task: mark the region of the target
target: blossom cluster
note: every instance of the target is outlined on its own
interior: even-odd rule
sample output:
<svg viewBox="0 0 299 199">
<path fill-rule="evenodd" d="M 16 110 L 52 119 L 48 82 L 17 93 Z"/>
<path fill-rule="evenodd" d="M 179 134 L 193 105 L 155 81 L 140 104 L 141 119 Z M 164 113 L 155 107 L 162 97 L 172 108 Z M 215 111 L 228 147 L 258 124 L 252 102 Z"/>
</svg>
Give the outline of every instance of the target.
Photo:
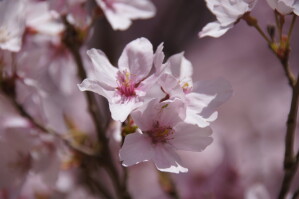
<svg viewBox="0 0 299 199">
<path fill-rule="evenodd" d="M 130 28 L 134 20 L 169 16 L 170 12 L 163 15 L 157 12 L 156 6 L 167 7 L 166 1 L 136 0 L 0 0 L 0 199 L 49 199 L 64 198 L 68 199 L 123 198 L 163 198 L 159 193 L 175 198 L 197 198 L 212 197 L 219 198 L 224 193 L 223 198 L 268 199 L 277 193 L 268 191 L 278 186 L 278 180 L 270 186 L 258 178 L 263 169 L 257 168 L 255 161 L 263 160 L 263 156 L 252 155 L 245 149 L 256 146 L 276 154 L 264 161 L 271 172 L 282 171 L 277 165 L 269 167 L 274 161 L 266 161 L 272 158 L 281 164 L 280 145 L 271 143 L 278 138 L 271 134 L 272 138 L 262 143 L 266 137 L 252 131 L 268 131 L 276 120 L 284 120 L 282 113 L 277 118 L 249 117 L 242 111 L 252 107 L 235 109 L 237 99 L 231 104 L 233 111 L 243 112 L 246 124 L 232 124 L 233 133 L 226 129 L 219 133 L 214 133 L 222 127 L 215 122 L 218 117 L 219 107 L 230 99 L 233 93 L 231 84 L 222 77 L 210 80 L 203 74 L 201 80 L 197 80 L 198 71 L 207 65 L 200 59 L 207 55 L 196 52 L 195 58 L 175 47 L 167 52 L 168 42 L 155 45 L 163 40 L 157 39 L 163 31 L 158 28 L 155 37 L 145 34 L 149 39 L 138 35 L 124 44 L 118 41 L 126 40 L 116 33 L 109 35 L 113 31 L 125 31 Z M 299 98 L 299 80 L 288 63 L 291 50 L 291 37 L 299 11 L 299 0 L 268 0 L 263 2 L 276 18 L 275 25 L 269 24 L 265 33 L 252 12 L 263 1 L 253 0 L 205 0 L 206 5 L 216 19 L 204 26 L 198 34 L 200 38 L 208 36 L 216 38 L 223 36 L 238 23 L 243 20 L 250 26 L 256 28 L 280 62 L 293 90 L 292 104 Z M 291 185 L 298 166 L 297 156 L 291 151 L 296 149 L 295 144 L 294 127 L 291 121 L 296 121 L 296 110 L 292 112 L 293 104 L 289 115 L 287 127 L 292 140 L 286 139 L 286 159 L 285 178 L 282 183 L 284 195 L 294 192 L 294 198 L 299 191 L 283 187 Z M 226 56 L 225 51 L 232 39 L 223 48 L 219 46 L 205 61 L 210 60 L 214 68 L 214 60 L 224 66 L 221 56 Z M 153 196 L 136 191 L 139 182 L 151 177 L 155 179 L 155 185 L 143 181 L 148 192 L 156 192 Z M 102 30 L 103 37 L 109 37 L 101 50 L 95 48 L 98 43 L 97 27 Z M 237 56 L 237 51 L 235 56 L 226 59 L 232 66 L 238 58 L 244 74 L 244 56 Z M 110 59 L 117 53 L 120 46 L 125 46 L 118 60 Z M 260 170 L 249 178 L 244 173 L 255 169 Z M 180 35 L 178 25 L 174 25 L 176 32 L 170 31 L 174 35 Z M 278 106 L 279 100 L 275 99 L 268 106 Z M 178 2 L 170 0 L 170 5 L 175 5 L 180 9 Z M 225 68 L 230 75 L 238 73 L 233 70 Z M 244 84 L 243 75 L 235 82 Z M 114 36 L 118 38 L 110 45 L 109 40 Z M 251 158 L 246 157 L 249 163 L 243 166 L 246 154 Z M 176 23 L 170 16 L 167 23 Z M 252 41 L 244 39 L 245 46 Z M 291 23 L 287 22 L 289 16 L 293 17 Z M 271 149 L 267 148 L 267 142 L 272 144 Z M 138 30 L 138 24 L 130 30 Z M 171 56 L 169 52 L 181 52 Z M 152 190 L 147 188 L 152 185 L 156 186 Z M 238 190 L 234 194 L 227 190 Z M 262 114 L 272 113 L 270 109 Z M 237 123 L 239 118 L 231 117 Z M 194 1 L 184 1 L 184 5 Z M 171 6 L 167 10 L 176 11 Z M 285 111 L 283 106 L 278 112 Z M 194 36 L 198 41 L 197 31 Z M 205 165 L 198 168 L 196 164 Z M 289 26 L 288 33 L 284 33 Z M 219 73 L 216 69 L 214 75 Z"/>
<path fill-rule="evenodd" d="M 207 6 L 212 13 L 216 16 L 217 20 L 214 22 L 208 23 L 199 33 L 199 37 L 211 36 L 212 37 L 219 37 L 223 35 L 237 23 L 246 13 L 250 13 L 254 7 L 258 0 L 206 0 Z M 285 15 L 293 13 L 299 15 L 299 0 L 267 0 L 267 2 L 272 9 L 278 12 L 282 15 Z"/>
<path fill-rule="evenodd" d="M 142 162 L 152 160 L 159 171 L 164 171 L 177 173 L 189 171 L 183 167 L 181 161 L 175 150 L 197 151 L 201 151 L 207 147 L 212 141 L 210 123 L 217 118 L 217 113 L 216 108 L 227 100 L 232 95 L 232 90 L 228 82 L 222 79 L 218 79 L 213 81 L 201 81 L 192 83 L 192 64 L 184 57 L 183 53 L 176 54 L 172 56 L 164 63 L 163 43 L 160 45 L 154 54 L 152 45 L 146 38 L 139 38 L 129 43 L 124 49 L 118 61 L 118 68 L 112 66 L 103 52 L 99 50 L 92 49 L 87 52 L 93 63 L 93 73 L 92 77 L 85 79 L 82 83 L 78 85 L 81 91 L 91 91 L 103 96 L 108 100 L 112 119 L 122 122 L 130 118 L 134 121 L 129 124 L 137 127 L 135 131 L 127 134 L 120 152 L 120 158 L 124 166 L 130 166 Z"/>
</svg>

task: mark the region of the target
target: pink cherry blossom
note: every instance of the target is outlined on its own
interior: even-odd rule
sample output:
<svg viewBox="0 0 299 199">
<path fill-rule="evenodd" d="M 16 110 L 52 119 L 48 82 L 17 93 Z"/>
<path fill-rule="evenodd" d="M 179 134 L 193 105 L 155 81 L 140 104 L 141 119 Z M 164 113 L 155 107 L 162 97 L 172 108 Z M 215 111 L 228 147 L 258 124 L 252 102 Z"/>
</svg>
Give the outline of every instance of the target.
<svg viewBox="0 0 299 199">
<path fill-rule="evenodd" d="M 150 18 L 154 16 L 156 11 L 154 5 L 148 0 L 96 0 L 97 4 L 100 6 L 109 22 L 114 30 L 124 30 L 128 29 L 131 24 L 131 20 L 140 19 L 145 19 Z"/>
<path fill-rule="evenodd" d="M 125 48 L 118 62 L 118 69 L 112 66 L 103 52 L 99 50 L 92 49 L 87 52 L 93 63 L 93 68 L 92 70 L 94 73 L 93 77 L 87 78 L 78 86 L 81 91 L 92 91 L 107 98 L 111 113 L 113 119 L 123 122 L 134 109 L 141 106 L 144 100 L 143 97 L 145 96 L 147 89 L 149 89 L 150 85 L 154 83 L 151 78 L 147 78 L 152 67 L 154 58 L 152 46 L 148 40 L 144 38 L 139 38 L 129 43 Z"/>
<path fill-rule="evenodd" d="M 212 131 L 209 127 L 205 128 L 200 128 L 196 125 L 184 123 L 182 118 L 185 118 L 185 108 L 184 104 L 181 100 L 177 99 L 172 102 L 166 101 L 159 103 L 158 98 L 151 101 L 141 109 L 134 111 L 131 115 L 134 121 L 139 128 L 135 133 L 127 135 L 120 151 L 120 157 L 123 166 L 131 166 L 138 163 L 148 161 L 153 161 L 158 170 L 168 172 L 178 173 L 181 172 L 186 172 L 189 170 L 181 165 L 181 160 L 175 150 L 196 151 L 202 151 L 212 142 L 212 138 L 210 136 Z"/>
<path fill-rule="evenodd" d="M 293 10 L 293 6 L 294 0 L 267 0 L 267 2 L 269 5 L 273 10 L 277 10 L 280 13 L 286 15 L 284 14 L 288 14 L 292 12 Z"/>
<path fill-rule="evenodd" d="M 25 28 L 24 11 L 24 1 L 20 0 L 10 1 L 12 0 L 2 0 L 4 1 L 0 1 L 0 48 L 2 49 L 11 51 L 16 52 L 20 50 L 21 49 L 22 41 L 22 36 L 24 32 Z"/>
<path fill-rule="evenodd" d="M 160 79 L 159 82 L 164 92 L 167 96 L 167 100 L 173 100 L 177 98 L 181 99 L 185 103 L 186 107 L 186 115 L 185 122 L 193 124 L 196 124 L 201 127 L 205 127 L 209 125 L 213 121 L 217 118 L 218 112 L 217 114 L 216 108 L 226 101 L 231 97 L 232 93 L 232 89 L 229 83 L 225 80 L 220 78 L 215 80 L 200 81 L 193 83 L 192 79 L 193 67 L 190 61 L 185 58 L 182 53 L 171 56 L 166 63 L 167 67 L 168 73 L 163 74 Z M 179 73 L 173 76 L 174 71 L 179 71 Z"/>
<path fill-rule="evenodd" d="M 44 35 L 53 36 L 58 36 L 63 32 L 64 28 L 63 24 L 59 20 L 59 15 L 55 12 L 50 10 L 50 6 L 48 2 L 46 1 L 39 1 L 37 2 L 32 0 L 27 2 L 28 6 L 26 8 L 26 27 L 31 31 L 34 33 L 40 33 Z"/>
<path fill-rule="evenodd" d="M 217 20 L 214 22 L 208 23 L 202 30 L 199 34 L 200 39 L 201 38 L 207 36 L 215 37 L 219 37 L 226 33 L 227 31 L 233 27 L 235 22 L 247 12 L 250 12 L 253 8 L 257 0 L 206 0 L 206 2 L 207 6 L 212 13 L 216 16 Z"/>
<path fill-rule="evenodd" d="M 293 11 L 298 17 L 299 15 L 299 0 L 295 0 L 294 4 L 293 5 L 294 10 Z"/>
</svg>

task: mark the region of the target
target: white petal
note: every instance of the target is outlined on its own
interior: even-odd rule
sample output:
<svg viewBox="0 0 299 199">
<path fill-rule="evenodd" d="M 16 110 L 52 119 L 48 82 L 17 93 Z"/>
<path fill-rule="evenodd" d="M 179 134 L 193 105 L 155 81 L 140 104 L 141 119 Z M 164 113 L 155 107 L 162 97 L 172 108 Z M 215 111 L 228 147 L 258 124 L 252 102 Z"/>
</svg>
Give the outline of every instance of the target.
<svg viewBox="0 0 299 199">
<path fill-rule="evenodd" d="M 233 27 L 233 25 L 229 25 L 229 26 L 222 27 L 219 22 L 215 21 L 217 22 L 213 22 L 209 23 L 204 27 L 203 28 L 201 32 L 199 32 L 199 37 L 202 38 L 208 36 L 217 38 L 225 34 L 229 29 Z"/>
<path fill-rule="evenodd" d="M 193 91 L 198 93 L 207 95 L 208 96 L 214 96 L 214 99 L 210 102 L 206 108 L 204 108 L 201 114 L 204 117 L 209 117 L 216 109 L 218 107 L 225 102 L 231 97 L 233 93 L 232 88 L 229 82 L 222 78 L 217 78 L 219 79 L 197 82 L 194 86 L 194 87 Z"/>
<path fill-rule="evenodd" d="M 209 126 L 210 123 L 204 118 L 201 116 L 200 116 L 198 112 L 193 110 L 193 109 L 187 107 L 186 117 L 184 121 L 187 123 L 191 124 L 195 124 L 202 128 Z"/>
<path fill-rule="evenodd" d="M 207 127 L 205 128 L 201 128 L 196 125 L 188 124 L 185 123 L 181 123 L 174 127 L 175 130 L 174 139 L 170 140 L 170 142 L 176 149 L 181 150 L 192 151 L 199 152 L 203 150 L 210 144 L 211 144 L 213 139 L 210 136 L 212 132 L 211 128 Z"/>
<path fill-rule="evenodd" d="M 20 50 L 21 49 L 22 39 L 23 34 L 25 29 L 25 16 L 24 18 L 25 6 L 24 1 L 20 0 L 11 1 L 7 0 L 3 1 L 0 1 L 0 48 L 2 49 L 11 51 L 16 52 Z"/>
<path fill-rule="evenodd" d="M 171 98 L 177 97 L 183 100 L 184 100 L 185 96 L 185 95 L 182 88 L 179 83 L 179 80 L 174 77 L 173 75 L 165 73 L 166 74 L 161 75 L 160 80 L 159 78 L 159 83 L 165 92 L 170 95 Z"/>
<path fill-rule="evenodd" d="M 163 71 L 164 67 L 162 66 L 165 66 L 161 64 L 163 64 L 163 59 L 164 61 L 165 56 L 163 52 L 163 47 L 164 47 L 163 45 L 165 44 L 161 43 L 157 48 L 155 53 L 154 62 L 155 69 L 157 74 L 159 74 Z"/>
<path fill-rule="evenodd" d="M 180 80 L 184 82 L 188 82 L 192 83 L 193 66 L 192 65 L 190 61 L 188 60 L 183 56 L 182 56 L 180 68 Z M 190 86 L 192 86 L 191 84 Z"/>
<path fill-rule="evenodd" d="M 293 6 L 293 10 L 294 8 L 293 12 L 298 16 L 299 16 L 299 0 L 296 0 Z"/>
<path fill-rule="evenodd" d="M 168 126 L 172 127 L 184 119 L 185 119 L 186 115 L 186 109 L 185 105 L 182 100 L 178 99 L 176 99 L 172 101 L 166 101 L 159 103 L 158 107 L 157 105 L 157 110 L 159 114 L 159 121 L 161 125 Z"/>
<path fill-rule="evenodd" d="M 130 19 L 144 19 L 152 17 L 155 15 L 156 10 L 154 6 L 151 2 L 152 1 L 144 0 L 123 0 L 121 1 L 115 1 L 114 5 L 113 5 L 115 9 L 119 13 L 120 13 L 124 16 Z"/>
<path fill-rule="evenodd" d="M 104 53 L 100 50 L 95 49 L 91 49 L 87 51 L 88 56 L 91 58 L 93 65 L 93 70 L 92 70 L 95 76 L 93 77 L 92 78 L 92 79 L 96 79 L 106 83 L 107 84 L 115 87 L 117 86 L 116 82 L 116 78 L 118 70 L 114 67 L 111 64 Z"/>
<path fill-rule="evenodd" d="M 120 13 L 116 13 L 112 10 L 110 9 L 106 9 L 108 10 L 104 10 L 104 13 L 107 19 L 114 30 L 125 30 L 129 28 L 132 23 L 130 19 L 126 17 L 122 16 L 124 15 Z M 97 0 L 97 2 L 100 1 L 102 0 Z"/>
<path fill-rule="evenodd" d="M 270 7 L 274 10 L 276 9 L 278 0 L 266 0 Z"/>
<path fill-rule="evenodd" d="M 120 159 L 122 162 L 123 160 L 122 165 L 125 166 L 131 166 L 138 163 L 150 160 L 152 158 L 153 154 L 153 149 L 150 138 L 147 136 L 137 132 L 137 133 L 130 134 L 125 137 L 124 143 L 119 153 Z"/>
<path fill-rule="evenodd" d="M 80 91 L 91 91 L 103 96 L 103 97 L 107 98 L 108 101 L 111 101 L 115 92 L 114 90 L 115 90 L 114 88 L 104 84 L 104 83 L 94 80 L 86 79 L 80 84 L 78 84 L 78 89 L 79 87 Z"/>
<path fill-rule="evenodd" d="M 166 144 L 159 144 L 161 145 L 156 145 L 155 149 L 155 153 L 153 159 L 153 161 L 158 170 L 166 172 L 177 173 L 181 173 L 179 172 L 185 173 L 189 170 L 188 169 L 181 166 L 180 164 L 181 160 L 172 147 Z"/>
<path fill-rule="evenodd" d="M 132 113 L 131 115 L 133 119 L 136 124 L 142 131 L 146 131 L 151 129 L 154 122 L 158 119 L 158 116 L 159 108 L 156 106 L 159 105 L 159 101 L 158 99 L 154 99 L 152 100 L 151 100 L 145 104 L 137 110 L 133 112 Z"/>
<path fill-rule="evenodd" d="M 293 10 L 292 3 L 293 5 L 293 0 L 289 1 L 291 0 L 285 0 L 283 1 L 278 1 L 277 7 L 277 11 L 282 14 L 285 15 L 291 13 Z"/>
<path fill-rule="evenodd" d="M 108 5 L 102 0 L 96 0 L 97 3 L 102 9 L 109 22 L 114 30 L 124 30 L 128 29 L 131 24 L 131 19 L 143 19 L 152 17 L 155 13 L 155 8 L 153 4 L 149 1 L 147 0 L 127 0 L 113 1 L 110 6 L 106 6 Z"/>
<path fill-rule="evenodd" d="M 111 116 L 114 120 L 122 122 L 124 122 L 128 116 L 133 110 L 142 105 L 142 102 L 137 102 L 139 103 L 134 102 L 134 99 L 133 99 L 129 101 L 124 103 L 109 103 L 109 107 L 111 112 Z"/>
<path fill-rule="evenodd" d="M 135 82 L 138 82 L 147 76 L 151 69 L 153 64 L 153 48 L 151 43 L 145 38 L 139 38 L 129 43 L 125 48 L 118 62 L 118 66 L 121 71 L 128 70 L 133 78 L 134 78 Z"/>
</svg>

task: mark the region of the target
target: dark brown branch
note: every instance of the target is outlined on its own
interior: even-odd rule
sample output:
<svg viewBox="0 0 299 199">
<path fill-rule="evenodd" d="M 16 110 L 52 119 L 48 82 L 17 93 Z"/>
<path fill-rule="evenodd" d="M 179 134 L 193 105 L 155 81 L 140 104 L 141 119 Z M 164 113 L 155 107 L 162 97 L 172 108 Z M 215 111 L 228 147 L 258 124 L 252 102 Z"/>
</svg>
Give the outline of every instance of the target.
<svg viewBox="0 0 299 199">
<path fill-rule="evenodd" d="M 112 159 L 112 154 L 108 145 L 109 141 L 106 136 L 104 126 L 100 125 L 103 120 L 99 112 L 100 108 L 97 103 L 94 94 L 90 92 L 84 92 L 88 103 L 88 109 L 92 117 L 93 122 L 95 125 L 98 137 L 98 140 L 102 150 L 101 153 L 101 158 L 99 158 L 99 161 L 103 162 L 106 169 L 110 175 L 111 179 L 114 184 L 119 198 L 127 199 L 131 198 L 127 190 L 126 183 L 121 183 L 120 177 Z M 87 78 L 87 77 L 83 63 L 80 53 L 81 42 L 78 38 L 78 34 L 75 28 L 70 24 L 68 22 L 64 17 L 63 19 L 66 29 L 63 38 L 63 42 L 71 53 L 77 65 L 78 71 L 78 75 L 82 81 Z"/>
<path fill-rule="evenodd" d="M 288 117 L 287 124 L 287 132 L 285 138 L 285 145 L 284 166 L 284 172 L 285 170 L 283 181 L 280 192 L 279 197 L 279 199 L 285 199 L 286 196 L 290 188 L 293 179 L 295 175 L 298 168 L 299 157 L 294 155 L 294 146 L 295 132 L 297 120 L 298 105 L 299 91 L 299 74 L 295 86 L 292 90 L 292 96 L 291 105 Z"/>
</svg>

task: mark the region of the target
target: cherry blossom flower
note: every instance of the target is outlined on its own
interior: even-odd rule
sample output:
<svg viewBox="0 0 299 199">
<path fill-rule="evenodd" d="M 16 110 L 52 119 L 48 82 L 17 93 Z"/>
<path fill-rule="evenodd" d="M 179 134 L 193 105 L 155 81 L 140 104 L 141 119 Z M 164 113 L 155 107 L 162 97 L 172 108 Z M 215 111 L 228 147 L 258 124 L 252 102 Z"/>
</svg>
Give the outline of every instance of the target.
<svg viewBox="0 0 299 199">
<path fill-rule="evenodd" d="M 270 197 L 270 196 L 267 189 L 266 188 L 264 184 L 258 183 L 254 183 L 256 184 L 251 185 L 247 190 L 245 194 L 245 199 L 269 199 Z"/>
<path fill-rule="evenodd" d="M 291 13 L 293 11 L 293 7 L 292 6 L 294 2 L 294 0 L 267 0 L 267 2 L 272 9 L 275 10 L 276 10 L 280 13 L 284 15 L 287 14 Z"/>
<path fill-rule="evenodd" d="M 21 48 L 22 40 L 22 36 L 24 32 L 25 28 L 24 11 L 24 1 L 20 0 L 13 1 L 9 0 L 0 1 L 0 48 L 2 49 L 11 51 L 16 52 L 20 50 Z"/>
<path fill-rule="evenodd" d="M 217 118 L 218 112 L 217 114 L 216 108 L 226 101 L 231 97 L 232 93 L 232 89 L 229 83 L 225 80 L 220 78 L 215 80 L 200 81 L 193 83 L 192 79 L 193 67 L 190 61 L 187 60 L 182 53 L 171 56 L 168 60 L 166 64 L 167 65 L 168 73 L 163 74 L 160 79 L 159 82 L 163 90 L 166 95 L 168 100 L 173 100 L 177 98 L 181 99 L 185 103 L 186 107 L 186 115 L 185 122 L 193 124 L 196 124 L 201 127 L 205 127 L 209 125 L 213 121 Z M 179 75 L 173 76 L 174 71 L 179 71 Z"/>
<path fill-rule="evenodd" d="M 297 0 L 267 0 L 267 2 L 272 9 L 277 11 L 281 14 L 285 15 L 289 14 L 293 12 L 294 13 L 297 15 L 299 15 L 299 1 Z"/>
<path fill-rule="evenodd" d="M 51 0 L 49 1 L 50 9 L 55 11 L 62 16 L 67 16 L 67 18 L 68 22 L 72 24 L 81 29 L 85 29 L 86 28 L 90 25 L 91 21 L 91 17 L 88 13 L 86 7 L 86 0 Z"/>
<path fill-rule="evenodd" d="M 215 37 L 219 37 L 226 33 L 229 29 L 231 29 L 238 20 L 240 18 L 247 12 L 250 12 L 253 8 L 257 0 L 206 0 L 207 6 L 210 10 L 216 17 L 217 21 L 209 23 L 205 26 L 199 34 L 200 39 L 201 38 L 207 36 Z"/>
<path fill-rule="evenodd" d="M 299 1 L 297 0 L 295 0 L 295 1 L 293 5 L 294 10 L 293 11 L 298 17 L 299 15 Z"/>
<path fill-rule="evenodd" d="M 158 170 L 168 172 L 178 173 L 181 172 L 186 172 L 189 170 L 181 165 L 181 160 L 175 150 L 196 151 L 202 151 L 212 142 L 212 138 L 210 136 L 212 131 L 209 127 L 205 128 L 201 128 L 195 125 L 184 123 L 182 118 L 185 118 L 185 108 L 184 104 L 181 100 L 177 99 L 172 102 L 166 101 L 159 103 L 158 98 L 151 101 L 141 109 L 134 111 L 131 115 L 134 121 L 139 128 L 137 132 L 127 135 L 120 151 L 120 158 L 123 166 L 131 166 L 138 163 L 151 160 L 153 161 Z"/>
<path fill-rule="evenodd" d="M 129 43 L 125 48 L 118 62 L 119 69 L 112 66 L 103 52 L 99 50 L 93 49 L 86 51 L 93 63 L 93 69 L 95 76 L 85 79 L 79 86 L 80 91 L 92 91 L 107 98 L 111 113 L 113 119 L 123 122 L 131 112 L 134 109 L 141 106 L 143 102 L 143 98 L 150 86 L 154 83 L 151 78 L 147 78 L 152 67 L 154 56 L 151 43 L 146 38 L 139 38 Z"/>
<path fill-rule="evenodd" d="M 28 1 L 28 5 L 26 8 L 26 23 L 27 29 L 34 33 L 39 33 L 50 36 L 58 36 L 63 32 L 64 28 L 63 24 L 58 20 L 59 18 L 58 14 L 55 12 L 50 10 L 50 6 L 48 2 L 46 1 Z"/>
<path fill-rule="evenodd" d="M 97 4 L 100 6 L 109 22 L 114 30 L 124 30 L 128 29 L 131 24 L 131 20 L 138 19 L 145 19 L 150 18 L 154 16 L 156 11 L 154 5 L 148 0 L 96 0 Z"/>
</svg>

